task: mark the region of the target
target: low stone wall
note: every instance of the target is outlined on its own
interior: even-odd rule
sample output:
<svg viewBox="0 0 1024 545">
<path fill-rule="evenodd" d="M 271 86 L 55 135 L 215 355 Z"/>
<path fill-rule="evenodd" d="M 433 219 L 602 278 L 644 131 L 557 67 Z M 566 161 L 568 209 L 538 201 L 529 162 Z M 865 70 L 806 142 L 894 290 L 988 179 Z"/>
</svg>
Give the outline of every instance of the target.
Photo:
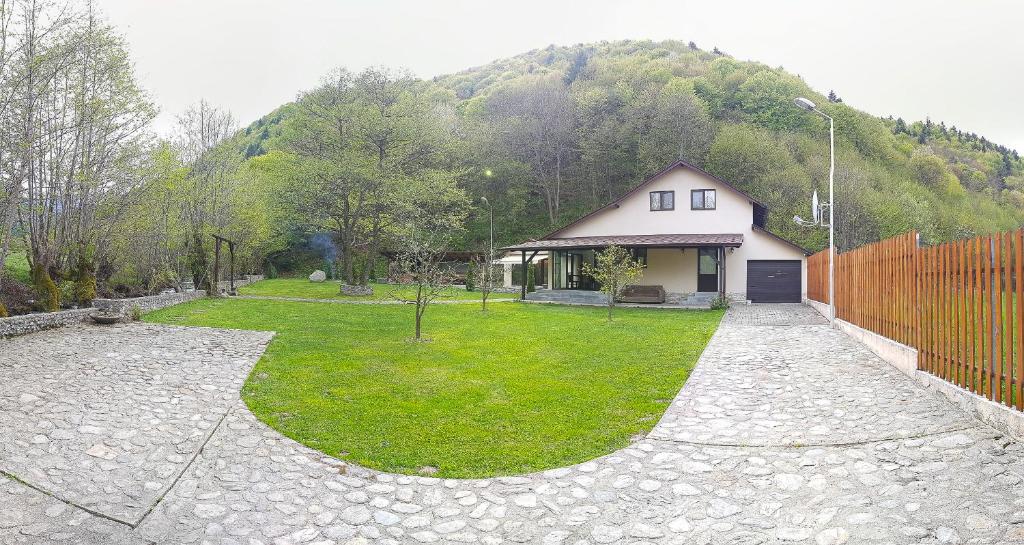
<svg viewBox="0 0 1024 545">
<path fill-rule="evenodd" d="M 118 299 L 97 299 L 92 302 L 96 308 L 106 311 L 121 314 L 128 314 L 134 306 L 138 306 L 143 313 L 164 308 L 207 296 L 205 290 L 183 292 L 134 298 Z"/>
<path fill-rule="evenodd" d="M 86 308 L 47 313 L 29 314 L 4 318 L 0 318 L 0 338 L 12 337 L 49 329 L 57 328 L 81 322 L 87 319 L 89 314 L 96 309 Z"/>
<path fill-rule="evenodd" d="M 234 280 L 234 286 L 236 289 L 256 282 L 264 280 L 264 275 L 246 275 L 242 278 Z M 231 287 L 231 282 L 227 280 L 223 280 L 218 283 L 218 287 L 221 293 L 227 293 Z"/>
<path fill-rule="evenodd" d="M 843 320 L 835 319 L 835 328 L 866 345 L 869 349 L 883 360 L 898 369 L 926 389 L 945 398 L 972 416 L 1019 441 L 1024 439 L 1024 413 L 978 395 L 927 372 L 917 369 L 918 353 L 917 349 L 897 342 Z M 827 318 L 829 305 L 807 299 L 807 304 Z"/>
</svg>

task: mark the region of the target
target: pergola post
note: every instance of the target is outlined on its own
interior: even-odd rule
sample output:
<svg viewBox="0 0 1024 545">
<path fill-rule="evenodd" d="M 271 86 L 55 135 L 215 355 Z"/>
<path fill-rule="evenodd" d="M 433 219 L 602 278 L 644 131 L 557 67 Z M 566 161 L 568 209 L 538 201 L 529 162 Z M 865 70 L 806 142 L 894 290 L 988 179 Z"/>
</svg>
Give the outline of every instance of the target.
<svg viewBox="0 0 1024 545">
<path fill-rule="evenodd" d="M 527 259 L 526 250 L 522 250 L 522 274 L 521 297 L 522 301 L 526 299 L 528 274 L 528 263 L 529 265 L 540 250 L 535 250 Z"/>
<path fill-rule="evenodd" d="M 230 255 L 230 266 L 229 291 L 229 295 L 235 295 L 234 277 L 235 275 L 235 242 L 229 242 L 228 244 Z"/>
<path fill-rule="evenodd" d="M 215 252 L 214 275 L 213 282 L 211 288 L 214 293 L 218 296 L 220 295 L 219 280 L 220 266 L 219 262 L 222 242 L 227 243 L 228 245 L 230 257 L 230 265 L 229 294 L 234 296 L 235 290 L 234 286 L 235 264 L 235 242 L 215 234 L 210 235 L 215 239 Z"/>
<path fill-rule="evenodd" d="M 521 254 L 522 265 L 521 280 L 521 299 L 525 301 L 526 300 L 527 286 L 527 261 L 526 252 L 524 249 Z"/>
<path fill-rule="evenodd" d="M 215 259 L 212 282 L 210 288 L 213 293 L 206 295 L 210 296 L 220 296 L 219 283 L 219 265 L 221 245 L 221 240 L 219 237 L 215 237 Z"/>
</svg>

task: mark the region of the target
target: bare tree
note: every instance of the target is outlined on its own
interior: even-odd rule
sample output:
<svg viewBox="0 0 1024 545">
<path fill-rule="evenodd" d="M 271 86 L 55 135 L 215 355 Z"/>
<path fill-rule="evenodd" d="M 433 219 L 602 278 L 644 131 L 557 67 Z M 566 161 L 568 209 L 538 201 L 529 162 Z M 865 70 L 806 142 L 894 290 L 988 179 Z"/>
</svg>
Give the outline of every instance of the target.
<svg viewBox="0 0 1024 545">
<path fill-rule="evenodd" d="M 576 123 L 572 98 L 562 78 L 553 75 L 539 77 L 498 89 L 488 102 L 492 133 L 498 140 L 498 146 L 513 159 L 529 166 L 529 184 L 544 196 L 550 225 L 557 224 L 559 217 L 559 209 L 562 198 L 564 174 L 578 150 Z"/>
<path fill-rule="evenodd" d="M 231 183 L 241 161 L 240 155 L 220 144 L 232 136 L 237 130 L 236 122 L 230 112 L 217 108 L 204 100 L 187 110 L 178 117 L 179 128 L 176 141 L 179 154 L 190 169 L 181 196 L 181 213 L 188 227 L 186 246 L 188 250 L 192 278 L 196 289 L 207 289 L 212 296 L 218 288 L 213 283 L 209 258 L 208 235 L 225 229 L 229 216 L 228 199 Z"/>
<path fill-rule="evenodd" d="M 123 194 L 125 186 L 134 182 L 137 160 L 149 137 L 147 129 L 156 111 L 136 82 L 124 40 L 99 18 L 91 2 L 80 10 L 74 4 L 56 5 L 35 0 L 0 3 L 0 128 L 5 136 L 0 146 L 0 270 L 9 250 L 12 226 L 16 220 L 25 234 L 29 259 L 38 288 L 53 292 L 51 275 L 91 274 L 96 247 L 102 242 L 104 213 Z M 55 299 L 50 293 L 45 299 L 50 310 Z"/>
<path fill-rule="evenodd" d="M 484 252 L 482 257 L 478 256 L 473 258 L 474 262 L 474 273 L 476 277 L 474 280 L 481 295 L 482 311 L 486 312 L 488 300 L 493 292 L 496 282 L 496 277 L 494 269 L 495 253 L 488 247 Z"/>
<path fill-rule="evenodd" d="M 444 235 L 431 234 L 415 231 L 403 240 L 404 248 L 398 257 L 396 263 L 401 275 L 411 280 L 409 285 L 413 290 L 411 296 L 400 289 L 393 290 L 390 295 L 394 299 L 401 302 L 415 305 L 415 340 L 422 341 L 422 319 L 428 308 L 433 302 L 449 293 L 455 280 L 453 272 L 442 261 L 447 245 Z"/>
</svg>

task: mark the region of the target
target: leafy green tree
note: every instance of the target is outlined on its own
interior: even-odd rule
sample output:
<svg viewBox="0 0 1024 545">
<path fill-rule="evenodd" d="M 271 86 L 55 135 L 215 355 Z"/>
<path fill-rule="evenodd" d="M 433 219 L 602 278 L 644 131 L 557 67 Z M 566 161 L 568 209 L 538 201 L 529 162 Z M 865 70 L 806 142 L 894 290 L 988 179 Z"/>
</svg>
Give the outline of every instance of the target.
<svg viewBox="0 0 1024 545">
<path fill-rule="evenodd" d="M 590 276 L 600 285 L 600 290 L 607 295 L 608 321 L 612 321 L 614 308 L 617 300 L 626 286 L 638 279 L 643 273 L 643 264 L 633 258 L 629 251 L 622 247 L 613 245 L 595 253 L 595 264 L 583 263 L 583 274 Z"/>
</svg>

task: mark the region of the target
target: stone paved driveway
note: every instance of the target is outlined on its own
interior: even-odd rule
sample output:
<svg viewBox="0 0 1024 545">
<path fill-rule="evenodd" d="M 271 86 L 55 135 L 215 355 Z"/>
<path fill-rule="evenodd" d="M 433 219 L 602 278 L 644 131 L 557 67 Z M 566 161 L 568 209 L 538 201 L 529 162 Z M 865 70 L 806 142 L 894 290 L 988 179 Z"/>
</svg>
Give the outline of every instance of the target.
<svg viewBox="0 0 1024 545">
<path fill-rule="evenodd" d="M 805 306 L 737 306 L 729 312 L 686 385 L 653 432 L 624 450 L 583 464 L 533 475 L 477 480 L 446 480 L 385 474 L 349 466 L 290 441 L 256 421 L 238 400 L 237 389 L 270 337 L 264 333 L 135 325 L 106 329 L 81 327 L 0 342 L 0 543 L 152 543 L 295 544 L 391 543 L 740 544 L 775 543 L 1024 543 L 1024 449 L 917 387 L 852 340 L 834 331 Z"/>
</svg>

